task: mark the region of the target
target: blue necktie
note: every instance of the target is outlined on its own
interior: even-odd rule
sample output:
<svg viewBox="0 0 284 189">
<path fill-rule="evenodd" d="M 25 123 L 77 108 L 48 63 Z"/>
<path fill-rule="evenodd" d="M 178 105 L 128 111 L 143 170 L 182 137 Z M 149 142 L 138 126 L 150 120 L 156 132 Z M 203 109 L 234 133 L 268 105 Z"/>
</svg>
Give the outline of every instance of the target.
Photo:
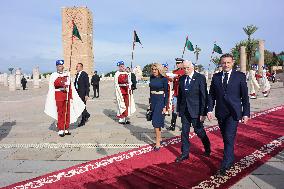
<svg viewBox="0 0 284 189">
<path fill-rule="evenodd" d="M 189 90 L 190 82 L 191 79 L 188 75 L 186 78 L 185 90 Z"/>
</svg>

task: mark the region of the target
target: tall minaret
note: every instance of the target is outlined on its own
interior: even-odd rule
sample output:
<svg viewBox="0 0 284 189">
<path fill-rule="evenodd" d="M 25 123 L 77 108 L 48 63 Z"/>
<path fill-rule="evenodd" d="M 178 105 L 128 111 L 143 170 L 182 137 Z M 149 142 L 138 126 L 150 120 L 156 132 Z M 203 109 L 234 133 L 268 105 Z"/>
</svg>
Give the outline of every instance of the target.
<svg viewBox="0 0 284 189">
<path fill-rule="evenodd" d="M 89 75 L 89 77 L 93 75 L 94 65 L 93 42 L 93 20 L 91 11 L 85 7 L 73 7 L 68 8 L 64 7 L 62 10 L 62 31 L 63 49 L 65 65 L 65 68 L 69 68 L 70 60 L 71 55 L 71 75 L 74 76 L 76 72 L 76 66 L 78 62 L 83 63 L 84 69 Z M 73 19 L 79 31 L 82 41 L 75 37 L 73 41 L 72 52 L 72 57 L 71 54 L 72 33 L 73 27 L 72 21 Z"/>
</svg>

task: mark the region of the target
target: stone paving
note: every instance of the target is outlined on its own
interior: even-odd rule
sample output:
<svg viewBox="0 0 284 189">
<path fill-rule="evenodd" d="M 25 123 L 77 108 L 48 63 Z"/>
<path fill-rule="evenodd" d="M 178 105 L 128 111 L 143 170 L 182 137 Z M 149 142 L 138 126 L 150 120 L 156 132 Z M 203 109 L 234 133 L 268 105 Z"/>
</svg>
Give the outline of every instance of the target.
<svg viewBox="0 0 284 189">
<path fill-rule="evenodd" d="M 53 120 L 43 113 L 46 93 L 47 95 L 47 82 L 41 82 L 41 89 L 33 89 L 31 81 L 28 84 L 28 91 L 18 90 L 12 92 L 8 91 L 8 87 L 0 86 L 0 179 L 0 187 L 31 178 L 88 161 L 100 158 L 109 155 L 128 150 L 126 144 L 141 145 L 154 143 L 155 139 L 153 129 L 150 122 L 146 121 L 145 116 L 149 95 L 149 87 L 145 84 L 139 84 L 137 89 L 134 94 L 136 103 L 137 111 L 131 119 L 131 124 L 126 126 L 118 124 L 116 118 L 116 105 L 112 81 L 102 81 L 100 92 L 101 90 L 100 98 L 90 99 L 87 103 L 87 108 L 91 116 L 90 120 L 85 126 L 78 128 L 75 124 L 71 125 L 72 136 L 59 137 L 56 132 L 54 120 Z M 232 188 L 284 188 L 284 150 L 276 156 L 234 185 Z M 283 84 L 278 82 L 272 85 L 271 95 L 267 98 L 260 97 L 255 100 L 251 100 L 251 112 L 264 110 L 275 106 L 284 104 L 284 89 Z M 170 132 L 165 129 L 161 132 L 164 139 L 180 135 L 179 129 Z M 40 147 L 41 144 L 51 144 L 58 147 L 62 144 L 68 145 L 69 144 L 78 145 L 74 147 L 60 148 L 52 148 Z M 107 146 L 99 148 L 95 148 L 101 144 L 121 144 L 119 148 L 111 148 Z M 21 147 L 13 148 L 8 145 L 27 144 Z M 216 120 L 210 122 L 206 121 L 205 125 L 211 125 L 216 124 Z M 166 117 L 166 125 L 170 125 L 170 117 Z M 93 148 L 87 148 L 86 144 L 91 144 Z M 178 120 L 177 127 L 181 126 L 180 120 Z M 27 147 L 32 143 L 34 147 Z"/>
</svg>

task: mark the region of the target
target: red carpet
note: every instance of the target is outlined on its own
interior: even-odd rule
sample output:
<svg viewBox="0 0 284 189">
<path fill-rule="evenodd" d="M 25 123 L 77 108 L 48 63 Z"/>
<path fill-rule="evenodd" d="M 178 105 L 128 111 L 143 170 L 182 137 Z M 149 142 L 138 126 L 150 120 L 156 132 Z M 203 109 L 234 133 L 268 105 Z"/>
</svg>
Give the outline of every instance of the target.
<svg viewBox="0 0 284 189">
<path fill-rule="evenodd" d="M 223 143 L 218 126 L 215 126 L 207 128 L 208 136 L 211 140 L 212 150 L 211 158 L 203 157 L 203 148 L 201 142 L 195 134 L 191 133 L 191 150 L 190 159 L 179 164 L 173 162 L 180 153 L 180 137 L 175 137 L 163 142 L 164 147 L 158 152 L 153 152 L 151 146 L 147 146 L 92 161 L 25 181 L 8 186 L 5 188 L 50 188 L 54 189 L 59 188 L 103 188 L 107 189 L 114 188 L 127 188 L 131 189 L 146 188 L 227 188 L 232 185 L 264 163 L 269 159 L 278 153 L 283 150 L 284 134 L 284 106 L 280 106 L 253 115 L 247 125 L 239 124 L 235 150 L 235 164 L 224 177 L 214 175 L 219 167 L 222 156 Z"/>
</svg>

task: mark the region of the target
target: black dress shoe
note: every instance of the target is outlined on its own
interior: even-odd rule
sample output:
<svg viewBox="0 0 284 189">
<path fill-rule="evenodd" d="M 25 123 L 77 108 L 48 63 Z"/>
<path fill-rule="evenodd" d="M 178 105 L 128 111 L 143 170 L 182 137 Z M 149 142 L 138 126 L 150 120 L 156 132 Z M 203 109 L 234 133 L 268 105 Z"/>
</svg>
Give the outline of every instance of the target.
<svg viewBox="0 0 284 189">
<path fill-rule="evenodd" d="M 130 124 L 130 121 L 127 120 L 125 123 L 126 124 Z"/>
<path fill-rule="evenodd" d="M 226 175 L 226 171 L 228 171 L 224 168 L 222 168 L 218 170 L 217 174 L 221 176 L 225 176 Z"/>
<path fill-rule="evenodd" d="M 59 134 L 60 137 L 64 137 L 65 136 L 64 132 L 63 134 Z"/>
<path fill-rule="evenodd" d="M 175 131 L 175 127 L 171 126 L 166 129 L 170 131 Z"/>
<path fill-rule="evenodd" d="M 85 125 L 85 122 L 83 121 L 79 123 L 81 124 L 78 125 L 78 127 L 80 127 Z"/>
<path fill-rule="evenodd" d="M 152 149 L 157 152 L 158 151 L 159 151 L 161 147 L 156 146 Z"/>
<path fill-rule="evenodd" d="M 189 156 L 179 156 L 181 157 L 177 157 L 175 160 L 176 163 L 179 163 L 187 159 L 189 159 Z"/>
<path fill-rule="evenodd" d="M 63 133 L 66 135 L 70 135 L 72 134 L 68 131 L 68 132 Z"/>
<path fill-rule="evenodd" d="M 204 154 L 206 157 L 210 157 L 211 152 L 210 148 L 209 150 L 205 150 Z"/>
</svg>

